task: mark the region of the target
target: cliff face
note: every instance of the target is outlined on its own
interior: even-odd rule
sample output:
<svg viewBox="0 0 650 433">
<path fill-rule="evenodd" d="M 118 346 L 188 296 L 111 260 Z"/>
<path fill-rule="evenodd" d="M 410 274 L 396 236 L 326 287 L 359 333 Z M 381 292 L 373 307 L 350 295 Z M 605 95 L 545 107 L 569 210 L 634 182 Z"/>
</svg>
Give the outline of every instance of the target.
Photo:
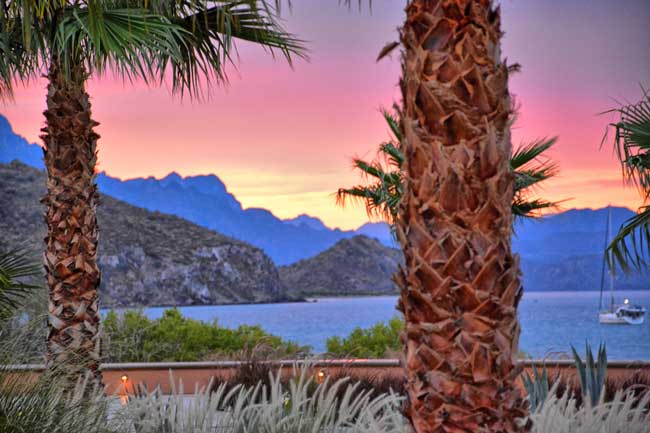
<svg viewBox="0 0 650 433">
<path fill-rule="evenodd" d="M 135 207 L 103 194 L 98 212 L 100 231 L 99 265 L 102 271 L 101 298 L 103 306 L 187 305 L 283 301 L 289 299 L 280 282 L 277 270 L 272 262 L 261 250 L 241 241 L 237 241 L 179 218 Z M 8 165 L 0 163 L 0 229 L 4 242 L 12 246 L 21 246 L 40 254 L 44 235 L 43 208 L 39 201 L 45 193 L 45 174 L 41 171 L 15 162 Z"/>
<path fill-rule="evenodd" d="M 403 257 L 401 251 L 384 246 L 379 241 L 363 236 L 357 236 L 342 240 L 329 249 L 314 257 L 299 262 L 290 266 L 280 267 L 280 275 L 283 283 L 288 293 L 300 296 L 338 296 L 396 294 L 397 290 L 391 279 L 392 275 L 403 261 Z"/>
</svg>

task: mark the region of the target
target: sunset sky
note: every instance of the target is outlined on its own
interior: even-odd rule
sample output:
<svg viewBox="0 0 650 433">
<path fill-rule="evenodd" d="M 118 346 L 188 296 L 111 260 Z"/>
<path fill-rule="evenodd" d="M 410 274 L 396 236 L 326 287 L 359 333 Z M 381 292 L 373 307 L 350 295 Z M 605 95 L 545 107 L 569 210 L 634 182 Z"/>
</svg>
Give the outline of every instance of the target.
<svg viewBox="0 0 650 433">
<path fill-rule="evenodd" d="M 399 56 L 374 62 L 381 47 L 397 38 L 396 30 L 403 18 L 403 0 L 373 0 L 372 11 L 340 8 L 337 0 L 294 0 L 293 12 L 285 14 L 286 28 L 308 42 L 310 61 L 297 61 L 292 70 L 281 58 L 275 60 L 260 48 L 239 44 L 240 63 L 229 70 L 230 82 L 228 88 L 214 89 L 210 101 L 194 102 L 171 97 L 167 88 L 147 88 L 144 84 L 124 85 L 108 77 L 90 82 L 89 91 L 92 96 L 94 118 L 100 122 L 100 169 L 122 179 L 152 175 L 159 178 L 174 170 L 183 175 L 213 173 L 219 176 L 245 207 L 265 207 L 283 219 L 305 213 L 319 217 L 331 227 L 354 228 L 367 221 L 363 208 L 337 209 L 332 194 L 340 186 L 349 186 L 361 180 L 351 167 L 351 156 L 373 157 L 378 144 L 389 136 L 378 110 L 398 100 Z M 619 167 L 612 154 L 611 139 L 603 149 L 598 149 L 607 123 L 616 118 L 598 113 L 616 106 L 615 100 L 637 101 L 641 95 L 640 84 L 650 88 L 650 1 L 639 0 L 503 0 L 504 56 L 522 65 L 522 71 L 511 79 L 510 87 L 521 108 L 512 143 L 558 134 L 559 141 L 551 155 L 560 165 L 561 175 L 539 192 L 549 199 L 569 199 L 563 207 L 602 207 L 610 203 L 634 208 L 641 203 L 635 190 L 623 188 Z M 18 133 L 37 143 L 45 101 L 44 82 L 36 82 L 25 88 L 18 88 L 14 102 L 0 107 Z"/>
</svg>

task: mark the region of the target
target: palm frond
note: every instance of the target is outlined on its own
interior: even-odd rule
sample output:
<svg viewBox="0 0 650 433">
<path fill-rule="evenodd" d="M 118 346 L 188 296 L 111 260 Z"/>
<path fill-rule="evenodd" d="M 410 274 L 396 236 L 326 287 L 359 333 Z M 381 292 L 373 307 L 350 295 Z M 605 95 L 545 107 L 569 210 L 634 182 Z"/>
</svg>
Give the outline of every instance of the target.
<svg viewBox="0 0 650 433">
<path fill-rule="evenodd" d="M 620 117 L 619 122 L 609 125 L 615 129 L 614 149 L 622 167 L 624 179 L 636 185 L 644 201 L 644 206 L 640 207 L 636 215 L 623 223 L 615 237 L 607 247 L 605 253 L 609 267 L 614 270 L 618 266 L 625 272 L 644 269 L 647 265 L 647 256 L 650 251 L 650 205 L 645 205 L 650 198 L 650 92 L 642 88 L 643 95 L 640 101 L 636 103 L 622 105 L 618 108 L 607 111 L 617 113 Z M 606 133 L 601 144 L 608 138 Z"/>
<path fill-rule="evenodd" d="M 536 218 L 542 216 L 543 211 L 556 210 L 560 203 L 537 198 L 533 199 L 530 198 L 534 190 L 541 183 L 557 175 L 559 171 L 558 164 L 547 158 L 542 158 L 545 153 L 554 146 L 557 141 L 557 137 L 539 139 L 519 147 L 512 155 L 510 164 L 514 172 L 514 196 L 512 210 L 514 216 L 520 218 Z"/>
<path fill-rule="evenodd" d="M 392 142 L 388 142 L 380 145 L 380 152 L 386 155 L 388 158 L 389 163 L 393 166 L 401 168 L 403 164 L 404 160 L 404 156 L 399 147 Z"/>
<path fill-rule="evenodd" d="M 348 198 L 354 202 L 365 205 L 369 217 L 381 219 L 393 225 L 398 216 L 398 209 L 403 190 L 401 169 L 404 162 L 404 156 L 400 148 L 402 137 L 398 120 L 400 111 L 396 105 L 393 112 L 382 110 L 382 114 L 394 139 L 379 146 L 378 158 L 369 162 L 359 158 L 353 159 L 353 164 L 370 183 L 366 185 L 359 185 L 349 189 L 341 188 L 336 193 L 337 204 L 344 207 Z M 512 156 L 510 163 L 515 176 L 512 212 L 516 218 L 534 218 L 542 216 L 543 212 L 557 209 L 560 203 L 531 197 L 534 188 L 544 181 L 556 175 L 560 169 L 556 163 L 542 156 L 558 141 L 556 136 L 537 140 L 519 147 Z"/>
<path fill-rule="evenodd" d="M 642 88 L 643 96 L 638 103 L 622 105 L 618 108 L 605 112 L 607 113 L 616 112 L 620 117 L 619 121 L 610 125 L 615 131 L 614 148 L 622 167 L 624 178 L 638 186 L 645 200 L 650 197 L 650 92 Z M 603 144 L 607 138 L 607 132 L 603 138 Z"/>
<path fill-rule="evenodd" d="M 512 206 L 512 212 L 515 218 L 537 218 L 542 216 L 544 211 L 549 211 L 556 210 L 558 206 L 558 202 L 552 202 L 541 199 L 528 200 L 515 197 Z"/>
<path fill-rule="evenodd" d="M 19 307 L 22 300 L 38 287 L 26 281 L 40 273 L 40 266 L 35 264 L 24 251 L 14 250 L 0 251 L 0 318 L 6 318 L 14 313 L 15 309 Z"/>
<path fill-rule="evenodd" d="M 636 215 L 625 221 L 619 229 L 617 234 L 607 247 L 605 252 L 609 269 L 615 269 L 619 266 L 624 272 L 639 271 L 647 267 L 647 257 L 650 252 L 650 205 L 641 207 Z"/>
<path fill-rule="evenodd" d="M 350 199 L 354 202 L 365 205 L 369 217 L 386 221 L 392 224 L 397 217 L 397 211 L 402 192 L 402 178 L 400 167 L 403 160 L 402 154 L 394 143 L 390 142 L 380 145 L 379 154 L 384 156 L 386 161 L 382 162 L 378 159 L 368 162 L 358 158 L 353 159 L 353 165 L 368 179 L 372 179 L 373 183 L 365 185 L 359 185 L 352 188 L 341 188 L 336 192 L 337 205 L 346 206 L 346 199 Z"/>
<path fill-rule="evenodd" d="M 167 18 L 139 9 L 105 9 L 102 2 L 89 2 L 88 7 L 70 9 L 57 27 L 55 42 L 56 55 L 63 59 L 67 67 L 71 62 L 79 60 L 85 61 L 90 72 L 96 71 L 101 74 L 108 68 L 118 75 L 130 79 L 137 76 L 148 82 L 157 77 L 158 59 L 182 59 L 182 45 L 178 42 L 185 36 L 185 30 L 171 23 Z"/>
<path fill-rule="evenodd" d="M 36 42 L 31 42 L 32 37 L 30 35 L 30 47 L 25 44 L 25 30 L 22 17 L 15 17 L 5 14 L 0 11 L 0 99 L 11 98 L 13 95 L 13 85 L 15 81 L 26 83 L 40 76 L 42 72 L 39 63 L 41 56 L 39 48 L 40 46 L 40 39 L 36 37 Z"/>
<path fill-rule="evenodd" d="M 13 81 L 28 81 L 43 74 L 53 56 L 66 65 L 83 63 L 89 73 L 110 70 L 127 81 L 138 77 L 156 85 L 171 76 L 173 92 L 198 96 L 214 82 L 222 83 L 227 80 L 226 66 L 235 63 L 237 51 L 235 40 L 246 41 L 261 46 L 272 54 L 279 53 L 291 64 L 294 57 L 306 57 L 304 43 L 283 29 L 279 22 L 273 2 L 257 0 L 88 0 L 77 2 L 54 0 L 24 0 L 5 3 L 0 9 L 0 87 L 5 96 L 11 95 Z"/>
<path fill-rule="evenodd" d="M 512 156 L 510 164 L 513 170 L 518 170 L 524 168 L 528 164 L 534 161 L 541 156 L 555 145 L 557 141 L 557 137 L 553 137 L 549 138 L 544 138 L 536 140 L 530 143 L 519 146 Z"/>
<path fill-rule="evenodd" d="M 392 221 L 394 216 L 392 212 L 391 207 L 387 202 L 385 193 L 380 186 L 376 185 L 368 186 L 358 185 L 351 188 L 340 188 L 336 194 L 336 201 L 339 206 L 345 207 L 349 201 L 355 202 L 364 206 L 369 217 L 387 221 Z"/>
<path fill-rule="evenodd" d="M 233 40 L 238 39 L 254 43 L 268 49 L 272 55 L 278 50 L 291 65 L 293 56 L 305 57 L 304 43 L 284 30 L 279 23 L 267 3 L 254 0 L 199 2 L 185 0 L 193 5 L 191 14 L 177 13 L 169 17 L 172 22 L 178 25 L 185 31 L 179 45 L 183 47 L 181 60 L 172 57 L 168 58 L 172 71 L 174 89 L 181 92 L 188 90 L 196 96 L 201 88 L 201 78 L 210 81 L 215 80 L 221 82 L 227 80 L 225 65 L 233 62 Z"/>
<path fill-rule="evenodd" d="M 401 114 L 398 106 L 394 106 L 394 112 L 384 109 L 381 111 L 384 118 L 389 127 L 391 132 L 395 138 L 398 143 L 402 143 L 402 136 L 399 124 L 398 116 Z"/>
<path fill-rule="evenodd" d="M 355 158 L 353 161 L 353 166 L 361 171 L 362 174 L 367 177 L 371 177 L 380 180 L 384 179 L 386 177 L 386 173 L 383 168 L 378 161 L 367 162 L 359 158 Z"/>
</svg>

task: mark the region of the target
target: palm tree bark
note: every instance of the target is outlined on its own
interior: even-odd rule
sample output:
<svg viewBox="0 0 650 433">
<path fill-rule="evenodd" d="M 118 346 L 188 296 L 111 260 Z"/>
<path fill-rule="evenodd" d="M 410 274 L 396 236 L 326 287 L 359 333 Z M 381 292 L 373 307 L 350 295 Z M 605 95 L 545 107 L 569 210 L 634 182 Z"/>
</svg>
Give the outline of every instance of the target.
<svg viewBox="0 0 650 433">
<path fill-rule="evenodd" d="M 402 337 L 405 349 L 404 366 L 408 377 L 406 413 L 417 433 L 513 432 L 522 430 L 515 420 L 526 415 L 525 403 L 513 383 L 519 371 L 516 358 L 519 332 L 516 308 L 522 293 L 517 256 L 511 251 L 513 176 L 509 163 L 511 148 L 509 131 L 512 106 L 507 87 L 509 69 L 500 58 L 500 14 L 490 0 L 412 0 L 406 8 L 407 17 L 403 30 L 402 89 L 404 108 L 402 123 L 405 159 L 405 189 L 398 220 L 398 234 L 405 256 L 405 266 L 396 277 L 401 293 L 399 307 L 405 316 L 406 328 Z"/>
<path fill-rule="evenodd" d="M 49 68 L 46 122 L 42 137 L 45 145 L 44 157 L 48 175 L 46 197 L 42 200 L 47 207 L 45 217 L 48 228 L 44 260 L 49 293 L 49 330 L 47 346 L 48 364 L 52 366 L 66 365 L 67 371 L 89 372 L 98 380 L 102 380 L 99 370 L 100 352 L 100 320 L 98 300 L 98 289 L 100 282 L 100 273 L 97 262 L 98 231 L 96 213 L 98 194 L 95 181 L 96 143 L 99 137 L 93 130 L 98 123 L 92 120 L 89 96 L 85 91 L 86 71 L 81 64 L 71 65 L 66 72 L 55 57 Z"/>
</svg>

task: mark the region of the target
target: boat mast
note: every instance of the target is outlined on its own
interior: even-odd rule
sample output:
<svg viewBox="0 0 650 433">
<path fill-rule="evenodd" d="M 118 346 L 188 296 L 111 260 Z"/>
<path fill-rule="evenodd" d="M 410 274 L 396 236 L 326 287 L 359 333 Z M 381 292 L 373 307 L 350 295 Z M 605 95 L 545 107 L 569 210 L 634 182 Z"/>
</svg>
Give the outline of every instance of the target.
<svg viewBox="0 0 650 433">
<path fill-rule="evenodd" d="M 611 311 L 614 312 L 614 307 L 615 303 L 614 298 L 614 277 L 612 269 L 608 269 L 609 278 L 610 292 L 611 297 L 610 301 Z M 609 242 L 609 238 L 611 234 L 611 204 L 608 208 L 608 219 L 607 238 L 607 242 Z"/>
<path fill-rule="evenodd" d="M 608 212 L 607 217 L 605 239 L 605 245 L 603 251 L 605 251 L 603 258 L 602 268 L 601 273 L 600 298 L 599 303 L 599 310 L 602 310 L 603 306 L 603 294 L 605 282 L 605 275 L 607 270 L 608 272 L 606 261 L 607 263 L 606 256 L 607 247 L 609 243 L 610 230 L 611 224 L 611 207 L 608 207 Z M 613 311 L 613 280 L 610 280 L 611 302 Z M 611 277 L 611 271 L 610 274 Z"/>
</svg>

